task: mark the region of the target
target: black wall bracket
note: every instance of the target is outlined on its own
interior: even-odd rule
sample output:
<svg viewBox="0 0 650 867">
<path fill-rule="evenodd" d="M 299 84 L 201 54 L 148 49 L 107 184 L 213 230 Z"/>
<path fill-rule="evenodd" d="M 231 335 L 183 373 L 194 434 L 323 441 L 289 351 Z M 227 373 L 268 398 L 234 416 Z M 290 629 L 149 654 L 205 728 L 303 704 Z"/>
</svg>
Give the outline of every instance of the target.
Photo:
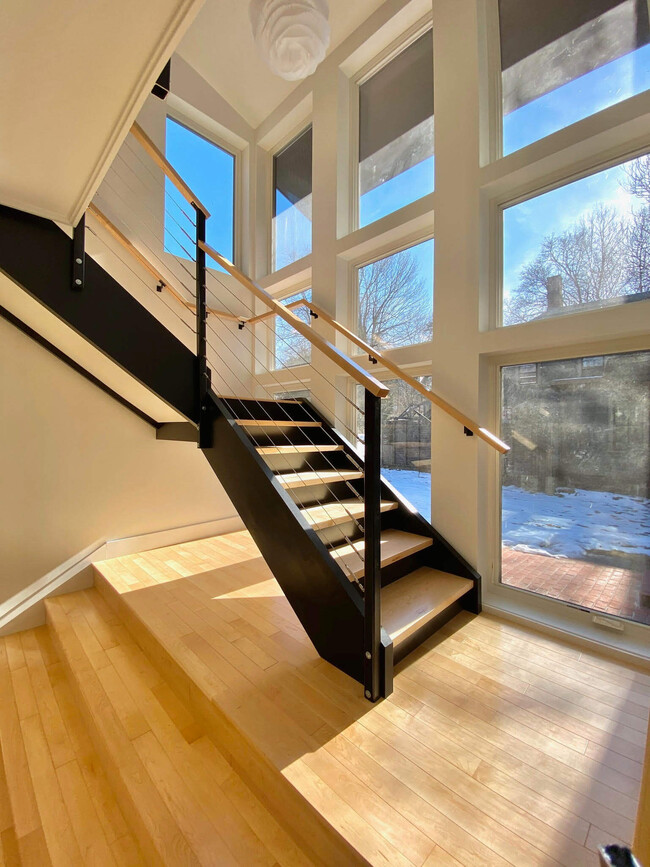
<svg viewBox="0 0 650 867">
<path fill-rule="evenodd" d="M 85 282 L 85 215 L 81 217 L 73 231 L 72 264 L 72 289 L 76 291 L 83 290 Z"/>
<path fill-rule="evenodd" d="M 464 428 L 464 432 L 465 436 L 470 437 L 474 436 L 474 433 L 469 428 L 465 426 Z"/>
</svg>

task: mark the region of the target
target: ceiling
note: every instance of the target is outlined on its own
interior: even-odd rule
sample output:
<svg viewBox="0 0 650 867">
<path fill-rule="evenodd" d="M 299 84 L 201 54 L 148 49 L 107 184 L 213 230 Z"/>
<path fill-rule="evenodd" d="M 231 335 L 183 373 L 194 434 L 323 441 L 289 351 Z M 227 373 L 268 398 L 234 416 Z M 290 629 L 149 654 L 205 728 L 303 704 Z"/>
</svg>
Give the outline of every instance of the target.
<svg viewBox="0 0 650 867">
<path fill-rule="evenodd" d="M 114 155 L 166 59 L 170 56 L 203 0 L 92 0 L 0 0 L 0 203 L 70 224 L 77 220 Z"/>
<path fill-rule="evenodd" d="M 180 44 L 178 53 L 255 128 L 285 99 L 299 83 L 286 81 L 272 74 L 256 52 L 251 32 L 248 14 L 249 0 L 206 0 L 205 4 Z M 330 52 L 352 33 L 369 15 L 382 5 L 385 0 L 329 0 L 331 33 Z"/>
</svg>

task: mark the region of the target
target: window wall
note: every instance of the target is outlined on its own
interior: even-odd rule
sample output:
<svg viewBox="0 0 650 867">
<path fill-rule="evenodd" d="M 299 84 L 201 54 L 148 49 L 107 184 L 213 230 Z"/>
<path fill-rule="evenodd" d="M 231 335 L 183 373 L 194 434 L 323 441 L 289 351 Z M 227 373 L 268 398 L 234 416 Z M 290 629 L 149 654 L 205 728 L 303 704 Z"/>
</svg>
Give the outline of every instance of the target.
<svg viewBox="0 0 650 867">
<path fill-rule="evenodd" d="M 429 376 L 432 389 L 467 416 L 506 439 L 513 451 L 505 460 L 436 406 L 428 406 L 429 437 L 401 438 L 399 427 L 428 412 L 415 395 L 404 396 L 395 378 L 316 318 L 310 325 L 389 386 L 392 395 L 382 402 L 384 421 L 394 425 L 383 458 L 384 469 L 434 526 L 483 576 L 484 603 L 603 640 L 587 604 L 568 607 L 555 592 L 530 592 L 513 581 L 501 552 L 519 545 L 502 519 L 501 492 L 518 488 L 528 497 L 563 497 L 567 506 L 581 498 L 558 488 L 645 499 L 648 494 L 607 486 L 586 471 L 613 448 L 621 461 L 641 421 L 615 397 L 605 399 L 599 390 L 621 360 L 650 352 L 650 304 L 647 281 L 646 183 L 650 148 L 650 93 L 644 83 L 647 3 L 537 3 L 527 0 L 439 0 L 424 20 L 422 4 L 405 2 L 397 13 L 385 4 L 345 42 L 347 53 L 332 54 L 257 132 L 269 157 L 264 192 L 270 204 L 275 190 L 271 165 L 294 130 L 312 128 L 313 249 L 297 265 L 276 275 L 270 258 L 257 273 L 266 289 L 286 301 L 311 286 L 314 302 L 415 377 Z M 300 371 L 318 408 L 362 440 L 361 399 L 354 382 L 314 349 L 311 370 Z M 541 437 L 557 411 L 564 477 L 578 467 L 583 475 L 563 482 L 561 473 L 548 480 L 537 467 L 534 485 L 521 461 L 541 460 Z M 570 559 L 534 551 L 558 585 Z M 290 366 L 273 373 L 287 391 L 304 388 Z M 643 624 L 626 621 L 625 643 L 642 645 Z M 425 490 L 423 501 L 399 481 L 411 472 Z M 571 91 L 587 85 L 600 103 Z M 618 32 L 615 46 L 595 36 Z M 641 412 L 642 377 L 633 404 Z M 270 225 L 271 206 L 257 224 Z M 542 109 L 556 101 L 548 123 Z M 526 390 L 540 399 L 518 402 Z M 617 464 L 609 474 L 623 484 Z M 577 395 L 584 395 L 586 408 L 577 409 Z M 596 537 L 584 543 L 588 558 Z"/>
</svg>

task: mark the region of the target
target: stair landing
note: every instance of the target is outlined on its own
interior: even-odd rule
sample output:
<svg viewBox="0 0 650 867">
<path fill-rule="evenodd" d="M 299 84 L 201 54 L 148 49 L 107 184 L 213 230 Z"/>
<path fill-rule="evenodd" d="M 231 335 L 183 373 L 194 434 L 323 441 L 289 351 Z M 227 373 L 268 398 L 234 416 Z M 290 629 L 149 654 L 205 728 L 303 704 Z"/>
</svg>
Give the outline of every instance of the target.
<svg viewBox="0 0 650 867">
<path fill-rule="evenodd" d="M 303 832 L 326 864 L 430 865 L 596 865 L 596 845 L 603 840 L 631 840 L 650 697 L 650 676 L 489 616 L 462 612 L 396 668 L 394 694 L 373 706 L 364 700 L 360 685 L 319 658 L 247 531 L 97 563 L 97 586 L 174 688 L 212 725 L 219 747 L 261 798 L 267 797 L 293 834 Z M 321 824 L 306 821 L 310 810 Z"/>
</svg>

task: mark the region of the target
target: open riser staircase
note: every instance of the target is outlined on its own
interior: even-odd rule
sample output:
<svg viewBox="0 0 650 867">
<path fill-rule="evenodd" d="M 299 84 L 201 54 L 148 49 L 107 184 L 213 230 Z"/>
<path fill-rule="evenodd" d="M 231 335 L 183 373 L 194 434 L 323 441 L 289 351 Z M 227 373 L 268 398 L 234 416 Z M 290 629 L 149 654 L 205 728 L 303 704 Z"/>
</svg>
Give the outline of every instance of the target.
<svg viewBox="0 0 650 867">
<path fill-rule="evenodd" d="M 84 291 L 70 290 L 70 269 L 73 241 L 50 221 L 0 207 L 0 265 L 13 280 L 189 420 L 158 427 L 158 437 L 198 443 L 251 534 L 321 656 L 363 684 L 368 697 L 374 700 L 391 692 L 393 665 L 463 607 L 475 612 L 480 610 L 479 576 L 428 523 L 379 478 L 379 423 L 371 433 L 369 418 L 380 411 L 380 398 L 366 390 L 366 456 L 375 444 L 372 470 L 362 455 L 305 399 L 281 400 L 220 396 L 209 386 L 209 370 L 154 317 L 88 255 Z M 367 527 L 371 527 L 376 552 L 369 551 Z M 34 248 L 44 251 L 44 259 L 29 255 Z"/>
</svg>

